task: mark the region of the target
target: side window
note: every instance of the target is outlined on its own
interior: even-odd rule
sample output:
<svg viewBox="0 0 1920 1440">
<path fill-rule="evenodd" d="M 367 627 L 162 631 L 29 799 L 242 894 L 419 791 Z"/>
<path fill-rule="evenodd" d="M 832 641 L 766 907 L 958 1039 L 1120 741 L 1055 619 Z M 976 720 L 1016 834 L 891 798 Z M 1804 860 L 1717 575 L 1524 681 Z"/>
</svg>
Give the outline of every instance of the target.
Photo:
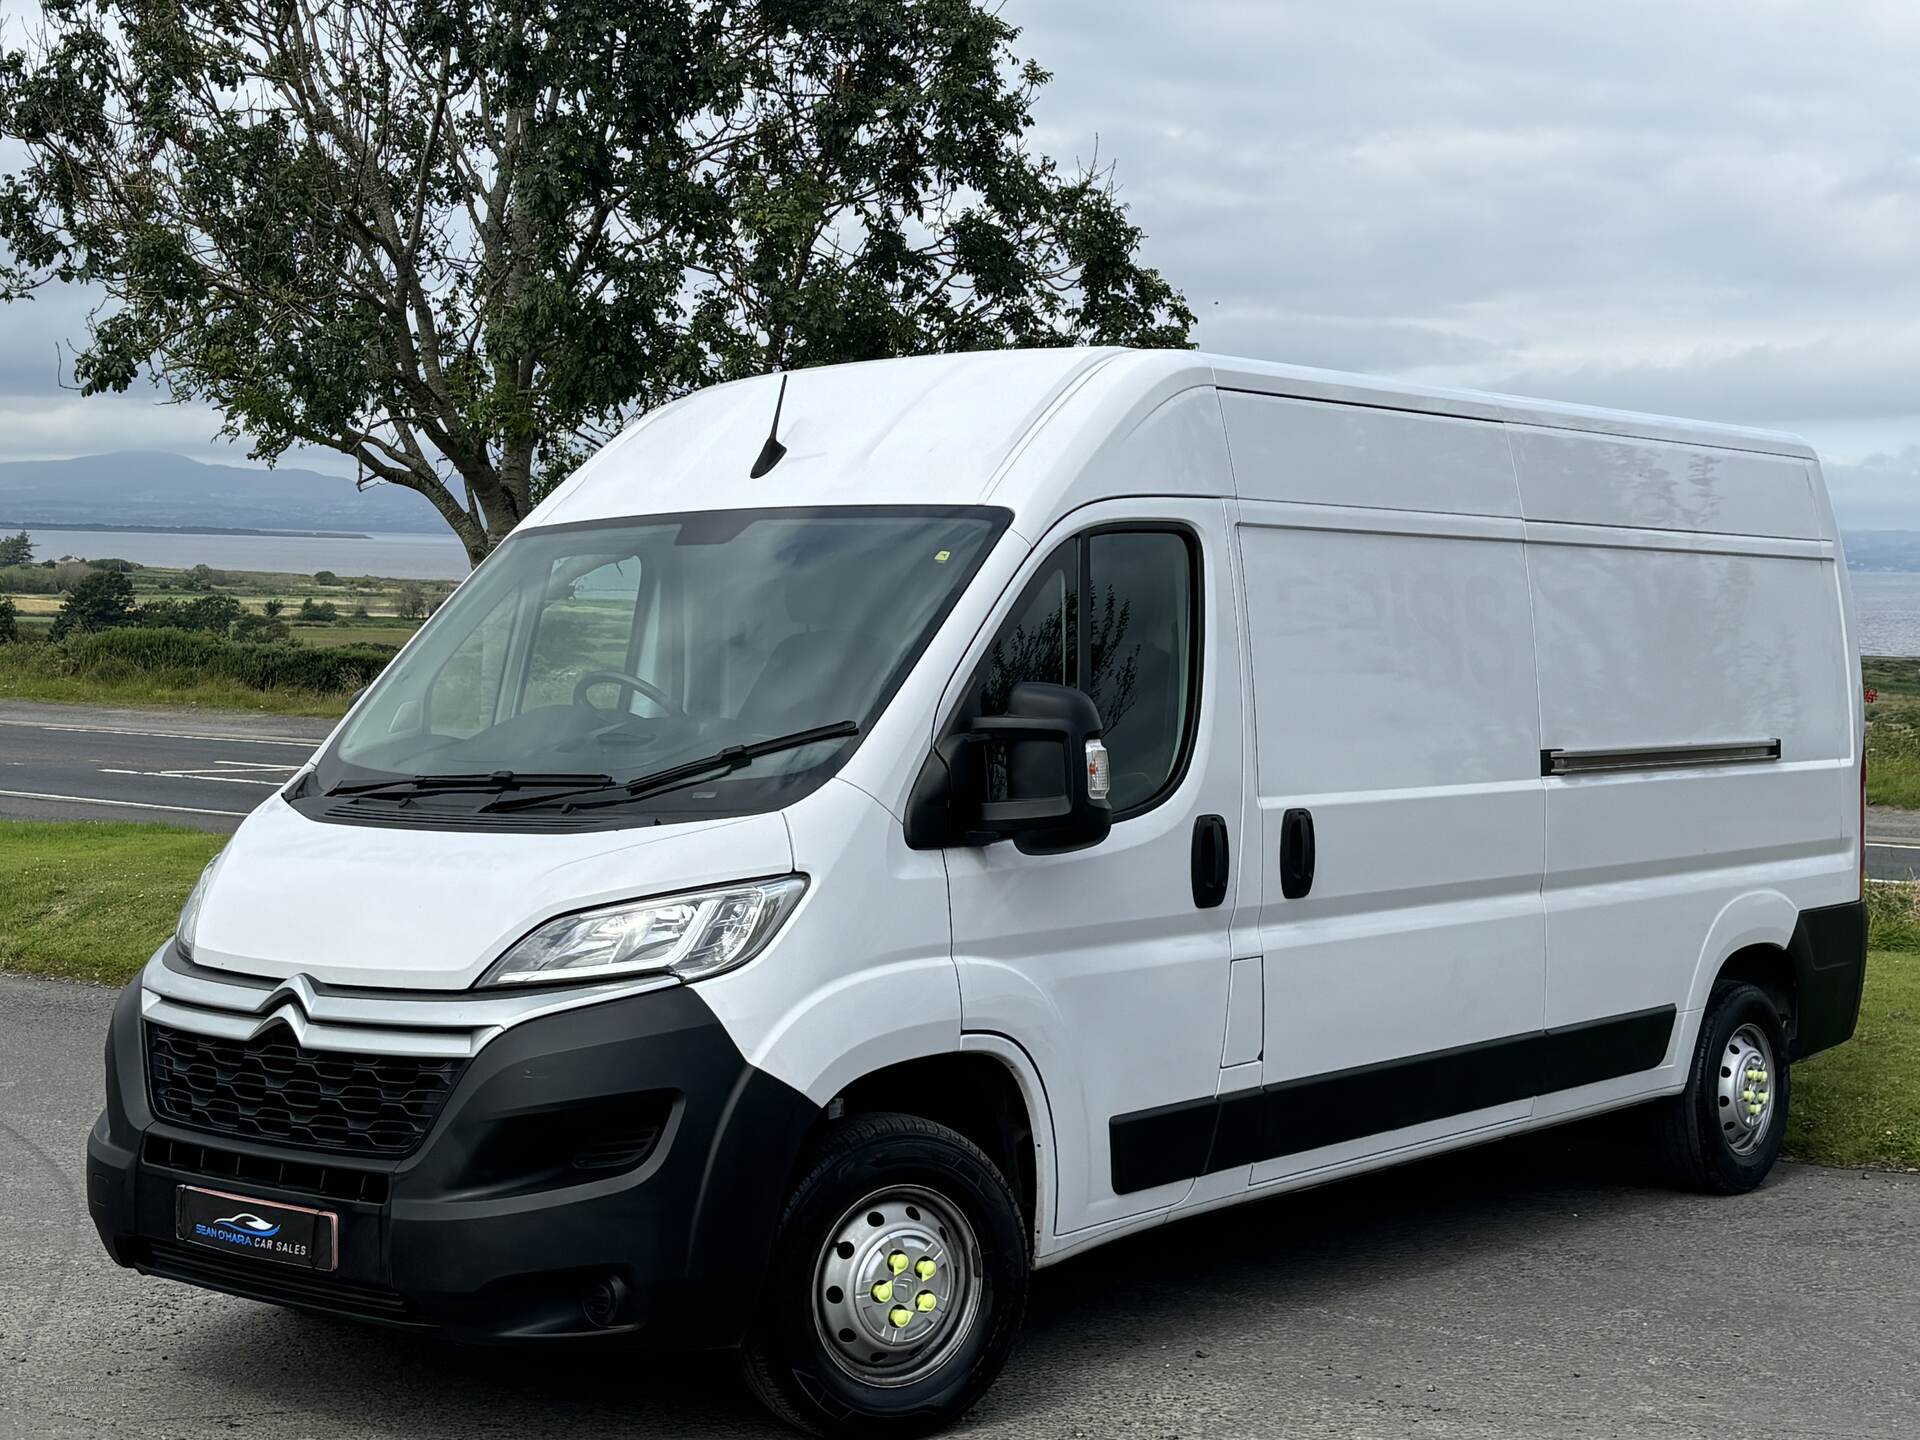
<svg viewBox="0 0 1920 1440">
<path fill-rule="evenodd" d="M 1111 804 L 1118 813 L 1151 800 L 1174 775 L 1184 751 L 1191 711 L 1193 619 L 1192 558 L 1187 538 L 1167 531 L 1110 531 L 1088 536 L 1087 679 L 1084 687 L 1100 710 L 1112 764 Z"/>
<path fill-rule="evenodd" d="M 1021 596 L 993 644 L 982 683 L 981 714 L 1004 715 L 1012 686 L 1027 680 L 1074 686 L 1078 675 L 1079 540 L 1070 540 L 1055 550 Z"/>
<path fill-rule="evenodd" d="M 1188 742 L 1194 680 L 1194 565 L 1191 541 L 1180 531 L 1130 530 L 1093 531 L 1057 547 L 1020 597 L 995 640 L 980 679 L 980 713 L 1004 714 L 1012 685 L 1026 680 L 1083 687 L 1100 710 L 1113 769 L 1112 805 L 1121 814 L 1152 800 L 1177 772 Z"/>
</svg>

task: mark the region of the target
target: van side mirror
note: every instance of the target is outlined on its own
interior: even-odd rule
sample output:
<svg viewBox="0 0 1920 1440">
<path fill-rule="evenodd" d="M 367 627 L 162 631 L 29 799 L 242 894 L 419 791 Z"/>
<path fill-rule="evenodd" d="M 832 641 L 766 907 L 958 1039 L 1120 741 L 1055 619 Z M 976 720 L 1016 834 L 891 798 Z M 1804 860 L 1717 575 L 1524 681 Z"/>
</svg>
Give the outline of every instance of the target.
<svg viewBox="0 0 1920 1440">
<path fill-rule="evenodd" d="M 1112 824 L 1102 723 L 1095 703 L 1077 688 L 1023 681 L 1012 688 L 1006 715 L 977 717 L 967 728 L 945 738 L 928 758 L 910 796 L 906 819 L 906 843 L 918 849 L 984 845 L 1011 838 L 1024 854 L 1052 853 L 1095 845 L 1107 836 Z"/>
</svg>

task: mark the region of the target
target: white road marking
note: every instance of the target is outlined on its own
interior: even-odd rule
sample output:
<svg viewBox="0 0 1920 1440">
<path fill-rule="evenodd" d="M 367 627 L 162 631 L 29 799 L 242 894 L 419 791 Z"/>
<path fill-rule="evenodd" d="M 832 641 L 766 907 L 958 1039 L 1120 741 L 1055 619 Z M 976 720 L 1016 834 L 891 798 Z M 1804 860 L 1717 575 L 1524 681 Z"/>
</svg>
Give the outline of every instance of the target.
<svg viewBox="0 0 1920 1440">
<path fill-rule="evenodd" d="M 0 725 L 59 732 L 103 734 L 218 742 L 284 746 L 313 751 L 322 742 L 318 739 L 281 739 L 247 736 L 154 731 L 130 728 L 39 722 L 14 719 L 0 719 Z"/>
<path fill-rule="evenodd" d="M 1868 848 L 1896 849 L 1907 850 L 1920 850 L 1920 843 L 1897 842 L 1877 840 L 1869 837 L 1866 842 Z"/>
<path fill-rule="evenodd" d="M 177 813 L 200 814 L 244 819 L 249 812 L 109 799 L 92 796 L 65 795 L 0 789 L 0 797 L 33 800 L 144 809 Z"/>
<path fill-rule="evenodd" d="M 148 778 L 179 778 L 197 782 L 238 783 L 275 788 L 285 784 L 285 779 L 275 780 L 187 771 L 148 771 L 102 767 L 98 770 L 99 774 L 132 776 Z M 290 773 L 295 767 L 288 767 Z"/>
</svg>

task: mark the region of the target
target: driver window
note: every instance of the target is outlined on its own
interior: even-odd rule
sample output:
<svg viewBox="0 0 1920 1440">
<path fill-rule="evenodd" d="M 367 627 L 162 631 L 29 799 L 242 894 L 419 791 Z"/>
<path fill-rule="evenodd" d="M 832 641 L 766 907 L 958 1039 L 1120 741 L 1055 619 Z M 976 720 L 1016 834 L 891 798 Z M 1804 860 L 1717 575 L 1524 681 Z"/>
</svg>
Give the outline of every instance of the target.
<svg viewBox="0 0 1920 1440">
<path fill-rule="evenodd" d="M 633 665 L 630 654 L 642 589 L 642 562 L 637 555 L 614 561 L 590 557 L 555 563 L 542 600 L 528 653 L 523 712 L 545 706 L 571 705 L 580 679 L 595 671 L 629 672 Z M 610 682 L 597 687 L 591 702 L 603 706 L 619 703 L 629 695 Z M 632 705 L 656 708 L 645 696 L 631 697 Z"/>
</svg>

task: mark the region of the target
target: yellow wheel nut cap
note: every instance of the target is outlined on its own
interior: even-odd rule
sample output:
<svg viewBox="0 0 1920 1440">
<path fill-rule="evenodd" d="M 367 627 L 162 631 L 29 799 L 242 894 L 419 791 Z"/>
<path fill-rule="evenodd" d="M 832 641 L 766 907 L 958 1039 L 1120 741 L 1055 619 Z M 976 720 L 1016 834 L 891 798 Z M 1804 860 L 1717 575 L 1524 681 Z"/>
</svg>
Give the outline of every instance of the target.
<svg viewBox="0 0 1920 1440">
<path fill-rule="evenodd" d="M 924 1313 L 933 1311 L 937 1304 L 937 1298 L 932 1291 L 921 1291 L 916 1297 L 915 1303 L 918 1310 Z"/>
<path fill-rule="evenodd" d="M 912 1312 L 904 1307 L 895 1307 L 890 1311 L 889 1318 L 891 1324 L 895 1329 L 905 1328 L 912 1320 Z"/>
<path fill-rule="evenodd" d="M 922 1258 L 915 1267 L 915 1273 L 923 1280 L 929 1280 L 934 1276 L 937 1270 L 936 1262 L 930 1258 Z"/>
<path fill-rule="evenodd" d="M 895 1251 L 888 1256 L 888 1264 L 891 1271 L 895 1274 L 901 1274 L 908 1268 L 909 1260 L 905 1252 Z"/>
<path fill-rule="evenodd" d="M 888 1303 L 892 1298 L 892 1282 L 883 1281 L 875 1284 L 871 1291 L 872 1298 L 878 1303 Z"/>
</svg>

